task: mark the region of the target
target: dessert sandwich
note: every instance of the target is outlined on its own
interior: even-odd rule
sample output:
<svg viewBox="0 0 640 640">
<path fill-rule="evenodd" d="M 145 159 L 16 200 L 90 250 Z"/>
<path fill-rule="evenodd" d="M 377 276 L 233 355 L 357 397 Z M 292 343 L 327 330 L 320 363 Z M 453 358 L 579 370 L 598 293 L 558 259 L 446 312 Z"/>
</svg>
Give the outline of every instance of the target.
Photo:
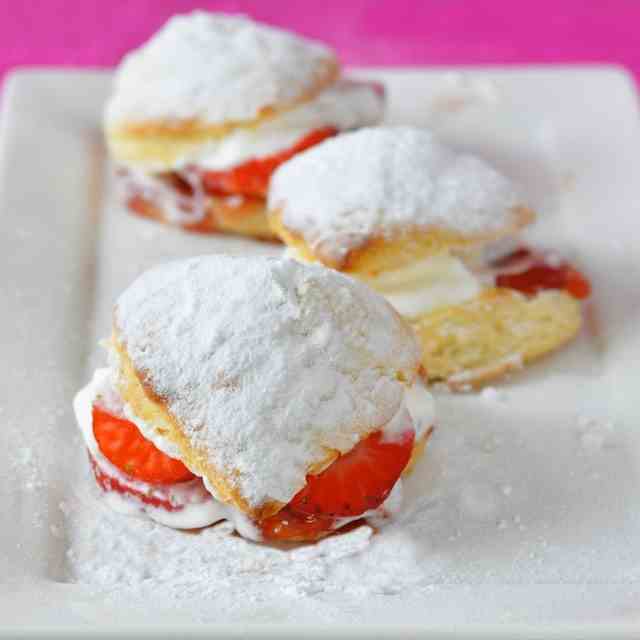
<svg viewBox="0 0 640 640">
<path fill-rule="evenodd" d="M 269 215 L 272 228 L 288 246 L 287 254 L 304 262 L 319 263 L 363 281 L 385 296 L 412 325 L 421 344 L 427 378 L 431 382 L 444 382 L 454 388 L 478 385 L 561 347 L 577 335 L 582 323 L 581 301 L 589 295 L 590 284 L 582 274 L 557 255 L 525 247 L 518 234 L 535 218 L 510 180 L 478 156 L 458 152 L 438 141 L 428 130 L 408 127 L 366 128 L 323 143 L 283 164 L 273 175 L 269 197 Z"/>
<path fill-rule="evenodd" d="M 268 239 L 274 238 L 265 217 L 265 199 L 271 174 L 284 160 L 342 131 L 379 122 L 383 114 L 384 92 L 379 84 L 353 81 L 341 75 L 339 63 L 333 51 L 324 45 L 238 16 L 196 12 L 173 17 L 145 44 L 125 57 L 116 73 L 113 93 L 105 109 L 104 126 L 108 149 L 117 168 L 118 180 L 129 210 L 139 215 L 199 232 L 228 232 Z"/>
<path fill-rule="evenodd" d="M 120 296 L 114 310 L 112 335 L 108 344 L 109 366 L 96 371 L 91 382 L 76 395 L 74 407 L 96 480 L 112 507 L 120 511 L 149 518 L 171 527 L 190 530 L 228 519 L 240 535 L 255 540 L 302 541 L 319 539 L 362 517 L 379 523 L 397 513 L 401 502 L 401 478 L 420 456 L 433 426 L 433 399 L 420 381 L 420 350 L 412 330 L 386 300 L 361 283 L 330 270 L 284 258 L 244 258 L 214 255 L 169 263 L 146 272 Z"/>
</svg>

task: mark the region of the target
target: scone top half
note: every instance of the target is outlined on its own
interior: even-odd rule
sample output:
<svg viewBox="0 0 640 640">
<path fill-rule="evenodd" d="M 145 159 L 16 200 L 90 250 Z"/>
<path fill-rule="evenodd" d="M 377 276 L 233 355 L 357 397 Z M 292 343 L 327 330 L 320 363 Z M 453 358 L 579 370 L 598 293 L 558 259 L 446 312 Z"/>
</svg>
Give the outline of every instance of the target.
<svg viewBox="0 0 640 640">
<path fill-rule="evenodd" d="M 422 345 L 429 380 L 482 382 L 558 347 L 576 334 L 580 326 L 580 308 L 576 301 L 589 290 L 582 276 L 563 261 L 551 259 L 523 247 L 518 233 L 535 218 L 511 180 L 482 158 L 456 150 L 442 143 L 429 130 L 407 127 L 366 128 L 323 143 L 283 164 L 273 175 L 268 205 L 270 224 L 297 260 L 320 263 L 359 278 L 380 292 L 414 325 Z"/>
<path fill-rule="evenodd" d="M 192 165 L 211 170 L 231 169 L 248 160 L 284 151 L 313 131 L 330 127 L 344 129 L 379 120 L 382 107 L 380 92 L 341 82 L 339 63 L 334 52 L 323 44 L 238 16 L 201 12 L 174 16 L 144 45 L 126 56 L 117 71 L 112 96 L 107 105 L 104 122 L 108 145 L 116 162 L 132 169 L 153 172 L 180 170 Z"/>
<path fill-rule="evenodd" d="M 413 333 L 389 304 L 367 287 L 330 270 L 299 264 L 292 260 L 209 256 L 164 265 L 141 276 L 119 299 L 115 308 L 111 349 L 118 390 L 138 423 L 143 422 L 174 447 L 190 470 L 202 478 L 216 499 L 233 505 L 257 521 L 278 512 L 305 486 L 307 474 L 317 474 L 369 435 L 386 427 L 404 408 L 406 390 L 415 383 L 420 365 L 420 352 Z"/>
<path fill-rule="evenodd" d="M 535 217 L 523 203 L 511 181 L 478 156 L 457 152 L 440 142 L 428 130 L 408 127 L 380 127 L 361 130 L 324 143 L 285 163 L 274 175 L 268 203 L 271 226 L 290 247 L 294 256 L 309 262 L 317 262 L 364 279 L 377 279 L 441 255 L 473 256 L 507 238 L 512 238 Z"/>
<path fill-rule="evenodd" d="M 236 127 L 255 125 L 260 119 L 285 110 L 313 97 L 334 80 L 338 72 L 338 63 L 332 51 L 319 43 L 303 39 L 278 29 L 257 24 L 242 17 L 196 12 L 189 15 L 176 15 L 143 46 L 127 55 L 117 71 L 113 95 L 106 109 L 105 125 L 112 134 L 185 136 L 202 134 L 221 135 Z"/>
</svg>

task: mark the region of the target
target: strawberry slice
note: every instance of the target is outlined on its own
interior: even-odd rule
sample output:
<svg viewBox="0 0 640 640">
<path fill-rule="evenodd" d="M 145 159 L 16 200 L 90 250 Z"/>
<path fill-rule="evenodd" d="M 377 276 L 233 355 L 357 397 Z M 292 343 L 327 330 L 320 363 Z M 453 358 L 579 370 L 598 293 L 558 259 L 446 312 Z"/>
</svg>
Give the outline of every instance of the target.
<svg viewBox="0 0 640 640">
<path fill-rule="evenodd" d="M 124 495 L 133 497 L 142 502 L 157 508 L 161 508 L 171 512 L 179 511 L 185 508 L 181 505 L 174 505 L 167 499 L 163 499 L 144 492 L 124 484 L 114 477 L 105 472 L 98 464 L 94 458 L 89 453 L 89 458 L 96 481 L 103 491 L 108 492 L 115 492 Z"/>
<path fill-rule="evenodd" d="M 516 272 L 508 271 L 497 275 L 495 280 L 496 286 L 515 289 L 526 295 L 534 295 L 543 290 L 554 289 L 567 291 L 570 295 L 577 299 L 586 299 L 591 294 L 591 285 L 587 278 L 568 263 L 552 264 L 546 262 L 544 256 L 538 256 L 529 249 L 523 247 L 509 255 L 494 262 L 493 267 L 500 269 L 511 269 L 512 265 L 516 267 Z M 517 271 L 517 263 L 525 260 L 529 265 L 521 271 Z"/>
<path fill-rule="evenodd" d="M 291 510 L 297 513 L 328 518 L 337 517 L 353 517 L 380 506 L 388 496 L 410 459 L 415 433 L 412 424 L 398 436 L 387 440 L 381 431 L 375 432 L 359 443 L 349 452 L 341 456 L 319 475 L 307 475 L 307 484 L 292 500 L 288 505 Z"/>
<path fill-rule="evenodd" d="M 532 250 L 526 247 L 519 247 L 519 248 L 508 254 L 492 261 L 491 266 L 497 269 L 503 269 L 511 267 L 519 262 L 532 258 L 533 254 Z"/>
<path fill-rule="evenodd" d="M 293 511 L 290 506 L 286 507 L 276 514 L 260 522 L 260 529 L 264 539 L 276 541 L 297 542 L 318 540 L 332 532 L 334 519 L 325 517 L 300 513 Z"/>
<path fill-rule="evenodd" d="M 578 271 L 569 265 L 563 265 L 556 267 L 544 264 L 536 264 L 521 273 L 503 274 L 496 276 L 496 286 L 515 289 L 527 295 L 534 295 L 542 290 L 549 289 L 566 290 L 573 298 L 584 299 L 590 295 L 591 287 L 589 281 Z"/>
<path fill-rule="evenodd" d="M 154 444 L 145 438 L 133 422 L 117 417 L 95 406 L 93 406 L 93 432 L 99 448 L 103 455 L 115 466 L 124 473 L 135 479 L 152 484 L 171 484 L 190 480 L 195 477 L 180 461 L 170 457 L 156 448 Z"/>
<path fill-rule="evenodd" d="M 264 158 L 250 160 L 234 168 L 222 171 L 207 171 L 203 173 L 202 180 L 205 190 L 214 195 L 222 194 L 266 197 L 270 177 L 277 167 L 295 155 L 338 133 L 334 127 L 324 127 L 308 134 L 291 147 L 283 151 Z"/>
<path fill-rule="evenodd" d="M 588 279 L 580 272 L 569 265 L 565 266 L 565 278 L 564 289 L 575 298 L 580 299 L 584 299 L 588 298 L 591 292 L 591 285 Z"/>
</svg>

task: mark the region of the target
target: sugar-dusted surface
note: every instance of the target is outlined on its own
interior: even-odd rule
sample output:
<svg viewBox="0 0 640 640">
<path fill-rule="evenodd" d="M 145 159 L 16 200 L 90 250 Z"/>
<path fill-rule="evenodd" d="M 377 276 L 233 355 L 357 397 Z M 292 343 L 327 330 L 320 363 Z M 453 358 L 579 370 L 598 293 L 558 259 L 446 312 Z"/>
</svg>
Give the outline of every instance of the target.
<svg viewBox="0 0 640 640">
<path fill-rule="evenodd" d="M 625 506 L 633 497 L 633 487 L 622 487 L 629 462 L 628 439 L 615 428 L 608 430 L 599 451 L 585 444 L 581 419 L 570 415 L 537 430 L 537 439 L 514 427 L 511 416 L 518 413 L 516 394 L 506 390 L 504 404 L 496 410 L 476 396 L 438 398 L 445 415 L 433 437 L 428 454 L 405 485 L 404 507 L 397 521 L 374 536 L 366 525 L 348 534 L 291 551 L 251 544 L 233 535 L 226 524 L 188 536 L 139 520 L 124 519 L 96 500 L 88 480 L 70 506 L 70 523 L 77 523 L 68 558 L 76 579 L 87 584 L 94 593 L 106 593 L 107 607 L 158 602 L 205 622 L 274 621 L 373 622 L 409 615 L 412 622 L 420 619 L 414 609 L 434 606 L 433 616 L 442 621 L 455 609 L 452 603 L 441 609 L 443 595 L 456 585 L 496 592 L 506 583 L 516 585 L 573 582 L 586 584 L 603 580 L 625 583 L 630 593 L 636 593 L 637 553 L 630 532 L 638 525 L 636 516 L 625 512 Z M 521 619 L 523 612 L 516 607 L 499 612 L 500 620 Z M 609 513 L 608 526 L 600 526 L 598 513 Z M 611 525 L 626 521 L 624 532 L 614 532 Z M 478 596 L 470 593 L 457 600 L 458 606 Z M 476 429 L 479 419 L 491 425 L 483 432 Z"/>
<path fill-rule="evenodd" d="M 282 556 L 233 538 L 211 546 L 225 530 L 211 530 L 200 539 L 113 515 L 96 497 L 70 406 L 74 393 L 105 358 L 96 340 L 108 334 L 112 304 L 120 291 L 145 269 L 166 260 L 211 252 L 278 254 L 280 249 L 236 239 L 192 236 L 130 217 L 102 202 L 111 185 L 102 179 L 99 117 L 109 82 L 97 74 L 20 75 L 8 96 L 0 177 L 3 218 L 0 258 L 0 295 L 8 311 L 0 315 L 4 360 L 12 365 L 0 384 L 1 437 L 0 500 L 5 514 L 0 552 L 0 608 L 3 624 L 98 625 L 106 629 L 128 622 L 167 628 L 202 623 L 299 623 L 288 632 L 296 637 L 319 634 L 319 622 L 346 625 L 333 634 L 347 636 L 369 624 L 455 625 L 460 635 L 472 635 L 478 623 L 502 623 L 505 634 L 515 636 L 511 624 L 639 622 L 640 444 L 637 401 L 640 266 L 637 259 L 637 171 L 640 136 L 636 105 L 624 79 L 613 71 L 512 71 L 458 75 L 436 72 L 371 72 L 389 86 L 390 121 L 435 125 L 442 136 L 458 148 L 483 153 L 519 184 L 542 218 L 530 237 L 572 258 L 592 279 L 595 291 L 582 337 L 571 347 L 482 395 L 437 395 L 439 422 L 426 456 L 405 484 L 404 520 L 367 540 L 365 531 L 339 542 L 304 552 L 312 556 L 324 547 L 325 559 Z M 243 628 L 249 636 L 262 628 Z"/>
<path fill-rule="evenodd" d="M 254 510 L 273 500 L 287 503 L 305 485 L 305 477 L 312 465 L 324 462 L 327 450 L 349 451 L 359 439 L 389 422 L 402 404 L 406 386 L 401 380 L 411 379 L 419 367 L 420 349 L 410 329 L 385 300 L 364 285 L 334 271 L 285 258 L 237 257 L 210 255 L 166 264 L 142 274 L 118 299 L 114 314 L 114 327 L 136 370 L 176 419 L 192 447 L 206 455 L 217 472 Z"/>
<path fill-rule="evenodd" d="M 325 75 L 328 67 L 334 60 L 333 52 L 323 45 L 265 25 L 261 25 L 242 17 L 198 11 L 173 17 L 144 45 L 126 56 L 117 73 L 114 94 L 107 107 L 106 122 L 113 126 L 151 120 L 180 120 L 197 119 L 209 124 L 221 124 L 228 121 L 253 120 L 267 107 L 280 108 L 294 103 L 313 89 Z"/>
<path fill-rule="evenodd" d="M 515 185 L 483 159 L 471 154 L 457 152 L 441 142 L 433 133 L 425 129 L 405 127 L 382 127 L 364 129 L 331 139 L 293 158 L 279 168 L 272 178 L 269 199 L 269 209 L 281 211 L 283 225 L 304 238 L 319 254 L 338 261 L 352 249 L 364 244 L 374 236 L 391 236 L 404 230 L 439 228 L 470 235 L 498 231 L 513 224 L 513 207 L 520 204 Z"/>
</svg>

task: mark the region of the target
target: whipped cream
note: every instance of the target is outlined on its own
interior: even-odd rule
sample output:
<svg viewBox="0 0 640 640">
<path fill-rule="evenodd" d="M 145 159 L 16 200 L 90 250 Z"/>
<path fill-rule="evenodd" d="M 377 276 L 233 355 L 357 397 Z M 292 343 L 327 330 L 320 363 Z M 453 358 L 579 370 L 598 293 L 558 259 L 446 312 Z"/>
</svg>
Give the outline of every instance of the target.
<svg viewBox="0 0 640 640">
<path fill-rule="evenodd" d="M 385 271 L 376 276 L 366 279 L 369 285 L 384 296 L 402 314 L 409 317 L 415 317 L 442 307 L 463 302 L 477 296 L 482 287 L 479 281 L 461 260 L 449 255 L 441 254 L 421 260 L 396 270 Z"/>
<path fill-rule="evenodd" d="M 175 501 L 182 508 L 172 511 L 137 500 L 134 496 L 130 496 L 114 491 L 106 491 L 103 496 L 109 507 L 120 513 L 140 517 L 146 516 L 158 523 L 175 529 L 193 529 L 205 527 L 224 520 L 231 522 L 236 530 L 244 537 L 256 541 L 261 539 L 259 531 L 246 516 L 230 505 L 224 504 L 212 498 L 204 488 L 201 480 L 197 479 L 190 482 L 171 485 L 170 489 Z M 131 481 L 112 465 L 105 469 L 106 458 L 102 457 L 99 461 L 94 459 L 97 466 L 102 472 L 128 488 L 132 485 Z M 148 490 L 150 485 L 134 483 Z M 205 496 L 201 501 L 196 500 L 203 492 Z M 159 492 L 154 490 L 154 494 Z"/>
<path fill-rule="evenodd" d="M 405 403 L 407 408 L 413 419 L 415 431 L 415 442 L 419 441 L 426 433 L 430 429 L 435 425 L 436 412 L 435 411 L 435 402 L 432 394 L 428 391 L 426 386 L 423 381 L 419 377 L 412 386 L 408 388 L 405 394 Z"/>
<path fill-rule="evenodd" d="M 389 442 L 398 441 L 402 439 L 403 434 L 407 432 L 410 426 L 415 432 L 415 428 L 412 417 L 406 406 L 404 398 L 400 408 L 393 418 L 382 428 L 382 441 Z"/>
<path fill-rule="evenodd" d="M 162 211 L 163 216 L 170 222 L 182 225 L 195 224 L 203 220 L 207 212 L 207 205 L 211 198 L 204 190 L 200 175 L 194 170 L 185 170 L 180 172 L 180 177 L 188 183 L 193 192 L 187 195 L 182 193 L 166 180 L 162 174 L 149 173 L 143 170 L 129 167 L 118 174 L 118 189 L 123 200 L 127 201 L 131 197 L 138 196 L 151 203 Z M 233 198 L 237 199 L 237 196 L 229 196 L 229 199 Z"/>
<path fill-rule="evenodd" d="M 389 441 L 402 435 L 406 430 L 409 423 L 413 424 L 416 442 L 434 425 L 435 417 L 435 405 L 433 396 L 427 389 L 421 378 L 417 378 L 412 386 L 407 388 L 401 406 L 396 414 L 382 429 L 384 440 Z"/>
<path fill-rule="evenodd" d="M 312 132 L 325 127 L 332 127 L 340 131 L 346 131 L 357 127 L 374 125 L 381 120 L 384 106 L 384 97 L 374 84 L 347 80 L 341 80 L 318 95 L 315 99 L 263 121 L 257 127 L 236 129 L 220 139 L 207 141 L 175 161 L 171 169 L 178 170 L 193 164 L 204 170 L 225 170 L 254 159 L 264 158 L 289 149 Z"/>
<path fill-rule="evenodd" d="M 522 240 L 520 236 L 516 234 L 512 234 L 493 242 L 477 247 L 473 247 L 467 250 L 464 249 L 456 251 L 456 255 L 463 261 L 466 267 L 489 284 L 493 284 L 493 280 L 487 279 L 487 273 L 491 273 L 495 272 L 495 263 L 506 257 L 522 247 Z"/>
<path fill-rule="evenodd" d="M 461 259 L 446 254 L 442 254 L 420 260 L 401 268 L 383 272 L 378 275 L 363 280 L 386 298 L 401 314 L 410 318 L 419 316 L 441 307 L 460 303 L 476 297 L 484 286 L 482 282 L 465 264 Z M 306 263 L 310 262 L 295 248 L 288 247 L 285 251 L 285 256 Z"/>
</svg>

